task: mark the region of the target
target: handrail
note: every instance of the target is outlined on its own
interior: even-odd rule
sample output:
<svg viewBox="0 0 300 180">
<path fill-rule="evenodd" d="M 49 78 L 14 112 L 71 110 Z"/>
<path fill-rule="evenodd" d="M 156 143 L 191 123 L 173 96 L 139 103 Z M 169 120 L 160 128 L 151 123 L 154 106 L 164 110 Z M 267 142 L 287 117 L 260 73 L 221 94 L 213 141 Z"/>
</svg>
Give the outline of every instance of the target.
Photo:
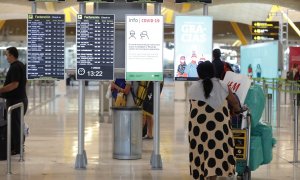
<svg viewBox="0 0 300 180">
<path fill-rule="evenodd" d="M 15 104 L 9 107 L 8 106 L 7 117 L 7 124 L 8 122 L 7 129 L 7 175 L 12 174 L 11 169 L 11 114 L 12 110 L 19 108 L 21 108 L 20 117 L 20 160 L 18 161 L 24 161 L 23 154 L 24 154 L 23 150 L 23 146 L 24 126 L 24 105 L 21 101 L 20 103 Z"/>
</svg>

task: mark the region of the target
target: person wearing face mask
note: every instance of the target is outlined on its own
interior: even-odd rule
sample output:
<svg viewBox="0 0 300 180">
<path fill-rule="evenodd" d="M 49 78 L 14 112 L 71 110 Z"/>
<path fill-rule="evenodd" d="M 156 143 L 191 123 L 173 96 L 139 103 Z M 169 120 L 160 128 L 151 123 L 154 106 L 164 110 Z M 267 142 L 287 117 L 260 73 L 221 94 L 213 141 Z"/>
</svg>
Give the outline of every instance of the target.
<svg viewBox="0 0 300 180">
<path fill-rule="evenodd" d="M 197 58 L 198 60 L 196 53 L 193 51 L 191 58 L 191 62 L 187 65 L 185 69 L 185 73 L 187 74 L 187 77 L 198 77 L 197 71 L 196 69 L 198 64 L 197 63 Z"/>
<path fill-rule="evenodd" d="M 27 81 L 26 76 L 26 66 L 22 62 L 18 60 L 18 56 L 19 56 L 17 48 L 13 47 L 7 48 L 5 53 L 7 60 L 10 65 L 9 69 L 7 73 L 3 87 L 0 90 L 1 97 L 6 99 L 6 106 L 7 108 L 18 103 L 22 102 L 24 106 L 24 116 L 26 112 L 28 105 L 28 100 L 26 92 L 26 85 Z M 18 109 L 13 110 L 11 115 L 12 129 L 11 127 L 12 132 L 11 153 L 12 155 L 20 153 L 20 130 L 21 126 L 20 121 L 20 115 L 21 111 L 19 107 Z"/>
<path fill-rule="evenodd" d="M 177 73 L 177 77 L 185 77 L 188 76 L 184 73 L 185 71 L 185 69 L 187 65 L 185 60 L 185 56 L 181 56 L 180 59 L 180 64 L 178 66 Z"/>
</svg>

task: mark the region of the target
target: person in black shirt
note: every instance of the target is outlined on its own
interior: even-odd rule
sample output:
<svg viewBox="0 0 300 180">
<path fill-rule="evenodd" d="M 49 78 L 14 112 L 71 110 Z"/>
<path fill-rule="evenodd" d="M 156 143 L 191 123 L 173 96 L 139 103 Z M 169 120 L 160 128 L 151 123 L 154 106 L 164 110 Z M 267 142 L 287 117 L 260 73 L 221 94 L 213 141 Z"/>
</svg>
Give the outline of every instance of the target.
<svg viewBox="0 0 300 180">
<path fill-rule="evenodd" d="M 222 80 L 222 76 L 224 73 L 224 65 L 220 58 L 221 57 L 221 53 L 220 49 L 214 49 L 213 52 L 213 59 L 212 63 L 214 67 L 215 71 L 215 77 Z"/>
<path fill-rule="evenodd" d="M 14 47 L 10 47 L 6 49 L 5 55 L 10 66 L 5 79 L 5 82 L 2 88 L 0 88 L 1 97 L 6 98 L 6 107 L 8 107 L 18 103 L 23 102 L 24 106 L 24 114 L 26 113 L 28 104 L 28 100 L 26 92 L 26 81 L 27 83 L 26 74 L 26 67 L 23 63 L 18 60 L 18 55 L 19 57 L 18 50 Z M 20 154 L 20 130 L 21 126 L 20 121 L 20 112 L 21 114 L 20 108 L 16 108 L 18 109 L 13 110 L 11 115 L 12 127 L 12 145 L 11 143 L 12 154 Z"/>
</svg>

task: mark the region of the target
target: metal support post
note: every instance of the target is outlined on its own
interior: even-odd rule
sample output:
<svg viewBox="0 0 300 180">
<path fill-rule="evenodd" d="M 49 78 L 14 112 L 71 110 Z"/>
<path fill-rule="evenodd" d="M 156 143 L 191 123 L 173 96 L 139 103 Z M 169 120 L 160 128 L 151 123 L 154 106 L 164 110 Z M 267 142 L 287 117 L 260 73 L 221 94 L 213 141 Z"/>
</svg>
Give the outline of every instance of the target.
<svg viewBox="0 0 300 180">
<path fill-rule="evenodd" d="M 39 101 L 41 105 L 42 102 L 42 82 L 40 79 L 39 84 Z"/>
<path fill-rule="evenodd" d="M 295 94 L 294 101 L 294 156 L 293 160 L 295 164 L 296 163 L 298 162 L 298 110 L 297 101 L 297 97 Z"/>
<path fill-rule="evenodd" d="M 276 93 L 276 113 L 277 127 L 280 127 L 280 92 L 279 87 L 280 89 L 280 84 L 279 79 L 276 84 L 277 84 Z"/>
<path fill-rule="evenodd" d="M 274 94 L 275 88 L 275 80 L 276 79 L 272 78 L 272 94 L 274 97 L 272 98 L 275 98 Z"/>
<path fill-rule="evenodd" d="M 268 116 L 267 122 L 272 125 L 272 94 L 268 94 L 268 105 L 267 118 Z"/>
<path fill-rule="evenodd" d="M 265 107 L 264 112 L 265 120 L 264 118 L 265 122 L 268 122 L 269 117 L 267 116 L 269 115 L 268 110 L 269 110 L 268 103 L 268 86 L 266 83 L 264 86 L 265 103 Z"/>
<path fill-rule="evenodd" d="M 37 106 L 36 105 L 36 81 L 32 81 L 33 87 L 33 107 Z"/>
<path fill-rule="evenodd" d="M 287 94 L 287 80 L 285 80 L 284 83 L 284 102 L 286 105 L 286 100 L 287 96 L 286 98 Z"/>
<path fill-rule="evenodd" d="M 32 13 L 37 13 L 37 2 L 32 2 Z"/>
<path fill-rule="evenodd" d="M 83 80 L 79 80 L 79 97 L 78 101 L 79 105 L 78 124 L 78 153 L 76 157 L 75 168 L 76 169 L 86 169 L 87 161 L 87 157 L 86 153 L 84 149 L 84 144 L 85 116 L 85 81 Z M 83 1 L 79 5 L 79 9 L 81 14 L 84 14 L 85 13 L 86 5 Z"/>
<path fill-rule="evenodd" d="M 154 96 L 153 102 L 154 104 L 154 110 L 153 114 L 154 118 L 154 134 L 153 147 L 153 151 L 151 157 L 150 163 L 152 167 L 152 169 L 159 170 L 163 169 L 162 168 L 162 161 L 160 153 L 160 122 L 159 118 L 160 112 L 160 82 L 156 81 L 155 80 L 153 88 Z M 155 13 L 156 15 L 160 15 L 161 13 L 161 4 L 159 3 L 155 3 Z"/>
<path fill-rule="evenodd" d="M 203 6 L 203 14 L 204 16 L 208 16 L 208 4 L 204 3 Z"/>
<path fill-rule="evenodd" d="M 24 129 L 24 107 L 23 103 L 18 103 L 8 107 L 7 116 L 7 175 L 12 174 L 11 169 L 11 130 L 12 126 L 11 119 L 12 110 L 19 108 L 21 109 L 20 114 L 20 157 L 19 161 L 24 161 L 23 143 Z"/>
<path fill-rule="evenodd" d="M 104 86 L 103 82 L 100 82 L 99 87 L 99 91 L 100 89 L 99 94 L 100 92 L 99 97 L 99 122 L 104 122 Z"/>
<path fill-rule="evenodd" d="M 160 153 L 160 124 L 159 117 L 160 111 L 159 113 L 160 107 L 160 82 L 156 81 L 154 83 L 154 91 L 153 89 L 154 95 L 154 142 L 153 148 L 154 150 L 152 153 L 151 160 L 150 162 L 152 166 L 152 169 L 162 169 L 162 161 Z"/>
</svg>

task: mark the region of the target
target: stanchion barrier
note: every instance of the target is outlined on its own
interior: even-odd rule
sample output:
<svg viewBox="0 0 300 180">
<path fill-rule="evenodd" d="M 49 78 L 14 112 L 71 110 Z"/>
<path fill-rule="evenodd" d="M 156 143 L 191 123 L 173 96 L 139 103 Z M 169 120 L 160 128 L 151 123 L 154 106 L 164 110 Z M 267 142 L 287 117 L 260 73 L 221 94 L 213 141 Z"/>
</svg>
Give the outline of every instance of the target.
<svg viewBox="0 0 300 180">
<path fill-rule="evenodd" d="M 267 122 L 272 125 L 272 94 L 268 94 L 267 98 L 268 96 L 268 103 L 267 118 Z"/>
<path fill-rule="evenodd" d="M 8 106 L 7 115 L 7 152 L 7 174 L 11 174 L 11 116 L 12 110 L 19 108 L 21 108 L 20 117 L 20 157 L 19 161 L 24 161 L 23 153 L 24 155 L 23 148 L 23 140 L 24 132 L 23 134 L 24 128 L 24 107 L 23 103 L 18 103 L 9 107 Z"/>
<path fill-rule="evenodd" d="M 286 105 L 286 93 L 287 95 L 286 91 L 287 91 L 286 81 L 284 81 L 284 102 Z"/>
<path fill-rule="evenodd" d="M 298 162 L 298 112 L 297 101 L 297 97 L 295 94 L 294 99 L 294 159 L 293 157 L 294 163 L 296 163 Z"/>
</svg>

